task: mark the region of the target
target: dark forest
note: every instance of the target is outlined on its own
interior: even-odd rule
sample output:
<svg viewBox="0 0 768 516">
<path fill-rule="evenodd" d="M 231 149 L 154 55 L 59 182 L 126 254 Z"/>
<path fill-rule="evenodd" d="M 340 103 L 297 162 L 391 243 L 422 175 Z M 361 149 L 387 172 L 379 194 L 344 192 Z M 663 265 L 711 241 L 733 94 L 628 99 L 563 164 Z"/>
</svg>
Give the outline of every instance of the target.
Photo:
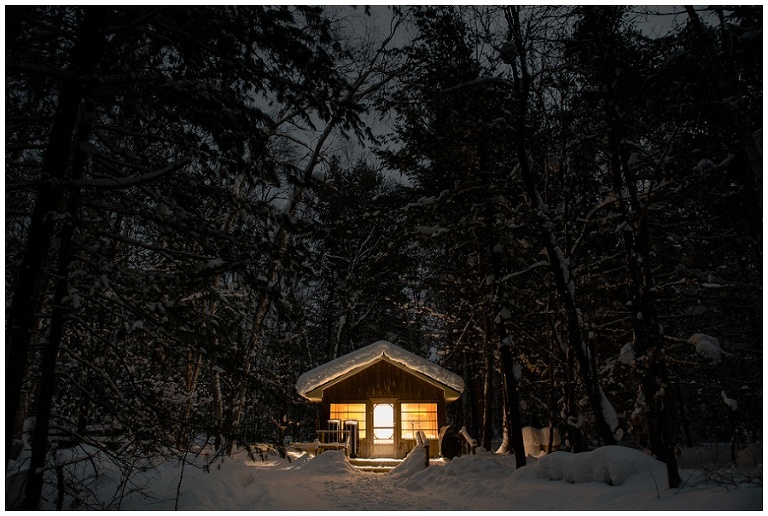
<svg viewBox="0 0 768 516">
<path fill-rule="evenodd" d="M 467 387 L 448 415 L 488 450 L 507 450 L 525 465 L 521 427 L 557 427 L 568 451 L 579 452 L 614 443 L 645 450 L 668 465 L 670 487 L 677 486 L 675 459 L 679 449 L 700 442 L 728 442 L 735 449 L 762 442 L 762 7 L 500 6 L 327 7 L 251 6 L 147 6 L 9 6 L 5 8 L 6 476 L 24 474 L 23 487 L 6 496 L 6 508 L 39 508 L 44 485 L 56 478 L 57 450 L 80 446 L 105 454 L 128 471 L 139 458 L 179 456 L 204 442 L 223 457 L 258 444 L 284 453 L 285 439 L 312 440 L 319 413 L 294 389 L 299 374 L 383 338 L 458 373 Z M 76 477 L 58 486 L 77 494 Z"/>
</svg>

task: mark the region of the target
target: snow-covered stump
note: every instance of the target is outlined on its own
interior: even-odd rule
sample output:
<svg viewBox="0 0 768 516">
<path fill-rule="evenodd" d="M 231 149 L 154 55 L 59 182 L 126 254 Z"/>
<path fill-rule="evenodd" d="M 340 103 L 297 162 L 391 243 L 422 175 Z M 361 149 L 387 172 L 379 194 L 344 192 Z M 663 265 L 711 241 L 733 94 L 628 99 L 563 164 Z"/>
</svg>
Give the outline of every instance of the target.
<svg viewBox="0 0 768 516">
<path fill-rule="evenodd" d="M 537 457 L 539 456 L 540 447 L 540 443 L 537 429 L 533 427 L 524 427 L 522 430 L 523 439 L 526 456 Z"/>
<path fill-rule="evenodd" d="M 732 434 L 730 445 L 731 451 L 731 461 L 734 466 L 737 464 L 737 451 L 738 423 L 738 404 L 736 400 L 729 398 L 724 390 L 720 392 L 725 404 L 728 408 L 728 419 Z"/>
<path fill-rule="evenodd" d="M 441 428 L 439 435 L 439 448 L 440 456 L 448 459 L 452 459 L 461 455 L 462 449 L 461 439 L 458 433 L 456 432 L 455 427 L 449 425 Z"/>
<path fill-rule="evenodd" d="M 545 427 L 541 429 L 529 426 L 522 428 L 523 439 L 526 456 L 530 456 L 536 458 L 540 457 L 554 450 L 559 450 L 561 443 L 561 437 L 557 428 Z M 551 434 L 551 449 L 550 446 L 550 432 Z"/>
</svg>

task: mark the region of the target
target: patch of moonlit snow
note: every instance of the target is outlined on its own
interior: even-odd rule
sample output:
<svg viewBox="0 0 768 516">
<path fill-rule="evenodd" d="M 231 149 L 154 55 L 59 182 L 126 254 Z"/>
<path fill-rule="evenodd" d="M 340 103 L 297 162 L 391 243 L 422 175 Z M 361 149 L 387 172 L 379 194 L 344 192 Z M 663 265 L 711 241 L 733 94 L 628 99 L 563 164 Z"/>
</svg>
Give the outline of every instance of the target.
<svg viewBox="0 0 768 516">
<path fill-rule="evenodd" d="M 720 362 L 722 353 L 723 353 L 717 338 L 701 333 L 697 333 L 688 338 L 688 343 L 694 346 L 697 353 L 716 362 Z"/>
<path fill-rule="evenodd" d="M 621 349 L 619 353 L 619 362 L 623 364 L 630 365 L 635 359 L 633 344 L 631 342 L 627 342 Z"/>
<path fill-rule="evenodd" d="M 728 397 L 725 391 L 721 391 L 721 394 L 725 404 L 732 410 L 730 411 L 735 411 L 738 409 L 738 405 L 737 401 L 733 399 Z"/>
<path fill-rule="evenodd" d="M 611 430 L 616 441 L 620 441 L 623 436 L 623 430 L 619 426 L 619 422 L 617 413 L 604 393 L 602 389 L 600 389 L 601 401 L 601 406 L 604 418 Z"/>
</svg>

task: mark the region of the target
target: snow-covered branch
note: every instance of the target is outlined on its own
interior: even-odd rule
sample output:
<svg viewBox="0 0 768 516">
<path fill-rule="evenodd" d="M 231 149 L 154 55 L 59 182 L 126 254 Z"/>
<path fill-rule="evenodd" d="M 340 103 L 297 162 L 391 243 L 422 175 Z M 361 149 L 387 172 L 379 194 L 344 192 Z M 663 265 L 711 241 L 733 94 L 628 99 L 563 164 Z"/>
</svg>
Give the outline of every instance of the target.
<svg viewBox="0 0 768 516">
<path fill-rule="evenodd" d="M 191 157 L 186 157 L 161 169 L 138 176 L 118 177 L 105 177 L 95 178 L 72 182 L 73 185 L 88 188 L 123 189 L 146 184 L 157 180 L 182 168 L 193 160 Z"/>
</svg>

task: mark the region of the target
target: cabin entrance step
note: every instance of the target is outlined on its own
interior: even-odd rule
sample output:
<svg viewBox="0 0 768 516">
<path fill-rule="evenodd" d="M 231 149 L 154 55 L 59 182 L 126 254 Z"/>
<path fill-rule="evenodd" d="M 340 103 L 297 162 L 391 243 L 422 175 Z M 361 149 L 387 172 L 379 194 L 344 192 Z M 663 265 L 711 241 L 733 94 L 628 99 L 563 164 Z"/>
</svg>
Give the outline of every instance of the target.
<svg viewBox="0 0 768 516">
<path fill-rule="evenodd" d="M 358 470 L 364 471 L 385 473 L 390 471 L 403 462 L 403 459 L 378 458 L 372 459 L 348 458 L 349 463 Z"/>
</svg>

